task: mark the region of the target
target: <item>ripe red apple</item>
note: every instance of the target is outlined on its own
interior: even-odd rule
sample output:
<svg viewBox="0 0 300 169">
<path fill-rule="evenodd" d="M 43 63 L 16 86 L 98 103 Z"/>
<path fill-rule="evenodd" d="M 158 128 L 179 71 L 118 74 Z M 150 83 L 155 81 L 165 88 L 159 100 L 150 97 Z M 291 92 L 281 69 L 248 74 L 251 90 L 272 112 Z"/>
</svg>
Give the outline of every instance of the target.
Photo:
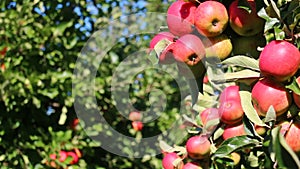
<svg viewBox="0 0 300 169">
<path fill-rule="evenodd" d="M 142 119 L 142 114 L 140 112 L 134 111 L 132 112 L 130 112 L 129 115 L 129 120 L 134 121 L 141 121 Z"/>
<path fill-rule="evenodd" d="M 229 12 L 229 22 L 232 29 L 238 34 L 242 36 L 252 36 L 257 34 L 263 31 L 264 27 L 264 20 L 257 15 L 256 6 L 256 4 L 254 0 L 247 0 L 248 3 L 251 8 L 251 12 L 250 13 L 245 9 L 239 7 L 238 4 L 239 4 L 239 0 L 235 0 L 230 4 L 228 14 Z"/>
<path fill-rule="evenodd" d="M 197 63 L 201 61 L 201 59 L 205 57 L 205 48 L 200 38 L 195 35 L 190 34 L 186 34 L 186 35 L 180 37 L 175 43 L 173 54 L 175 58 L 178 62 L 183 62 L 190 66 L 196 65 Z"/>
<path fill-rule="evenodd" d="M 73 160 L 69 163 L 72 165 L 78 163 L 79 158 L 78 157 L 74 152 L 70 151 L 71 152 L 67 152 L 67 156 L 71 156 Z"/>
<path fill-rule="evenodd" d="M 219 119 L 220 117 L 219 113 L 217 108 L 208 108 L 206 109 L 200 113 L 200 118 L 202 122 L 203 126 L 206 126 L 207 122 L 214 119 Z"/>
<path fill-rule="evenodd" d="M 211 144 L 207 137 L 201 136 L 193 136 L 188 139 L 186 143 L 186 149 L 188 154 L 190 158 L 195 159 L 202 159 L 207 158 L 210 154 L 211 149 L 210 148 Z"/>
<path fill-rule="evenodd" d="M 180 158 L 177 154 L 173 152 L 174 153 L 170 153 L 166 154 L 162 160 L 162 165 L 164 169 L 182 169 L 184 164 L 182 161 L 181 161 L 176 168 L 173 164 L 173 163 L 175 160 Z"/>
<path fill-rule="evenodd" d="M 289 122 L 287 121 L 285 121 L 280 124 L 282 128 L 281 127 L 281 132 L 282 134 L 286 133 L 285 134 L 284 136 L 287 143 L 291 148 L 294 152 L 299 153 L 300 151 L 300 141 L 299 137 L 300 133 L 300 126 L 299 122 L 295 122 L 290 125 L 292 126 L 289 126 Z"/>
<path fill-rule="evenodd" d="M 244 112 L 241 103 L 241 99 L 239 93 L 239 86 L 227 86 L 222 92 L 220 96 L 219 103 L 220 101 L 219 109 L 219 113 L 221 117 L 221 121 L 227 124 L 233 124 L 241 122 L 242 119 L 244 115 Z"/>
<path fill-rule="evenodd" d="M 294 103 L 298 106 L 296 107 L 300 108 L 300 95 L 299 95 L 294 92 L 293 93 L 293 97 Z M 300 86 L 300 76 L 298 77 L 297 77 L 296 81 L 299 86 Z"/>
<path fill-rule="evenodd" d="M 273 105 L 274 108 L 276 112 L 276 115 L 279 116 L 286 112 L 291 104 L 292 100 L 291 96 L 283 84 L 279 83 L 268 78 L 264 78 L 264 79 L 258 81 L 254 86 L 252 90 L 252 102 L 259 116 L 265 116 L 270 106 Z"/>
<path fill-rule="evenodd" d="M 204 169 L 200 166 L 201 165 L 195 162 L 190 162 L 186 163 L 183 167 L 183 169 Z"/>
<path fill-rule="evenodd" d="M 150 42 L 150 49 L 154 49 L 155 45 L 160 41 L 164 39 L 170 41 L 170 42 L 174 42 L 175 37 L 172 33 L 168 32 L 161 32 L 157 34 L 152 38 L 152 40 Z"/>
<path fill-rule="evenodd" d="M 67 158 L 67 156 L 68 156 L 66 151 L 61 150 L 59 153 L 59 160 L 60 162 L 64 162 Z M 50 156 L 50 159 L 56 160 L 57 158 L 56 154 L 50 154 L 49 158 Z"/>
<path fill-rule="evenodd" d="M 244 124 L 242 123 L 237 123 L 239 124 L 230 125 L 226 125 L 224 129 L 223 135 L 222 136 L 224 140 L 226 140 L 233 137 L 239 136 L 246 135 L 246 132 L 244 128 Z"/>
<path fill-rule="evenodd" d="M 286 41 L 282 40 L 273 40 L 265 46 L 263 50 L 260 55 L 259 63 L 259 67 L 261 72 L 264 76 L 272 78 L 277 81 L 282 82 L 287 80 L 295 74 L 298 69 L 300 65 L 300 54 L 299 49 L 292 44 Z"/>
<path fill-rule="evenodd" d="M 217 57 L 221 60 L 223 60 L 227 58 L 231 53 L 233 48 L 231 41 L 227 35 L 226 34 L 222 34 L 217 36 L 203 39 L 203 43 L 205 47 L 206 53 L 206 57 Z"/>
<path fill-rule="evenodd" d="M 173 2 L 168 9 L 167 14 L 167 24 L 170 32 L 175 35 L 177 36 L 181 36 L 187 34 L 192 33 L 194 29 L 193 27 L 194 21 L 194 13 L 196 9 L 196 5 L 193 3 L 192 2 L 176 1 L 177 2 Z"/>
<path fill-rule="evenodd" d="M 132 121 L 132 126 L 135 131 L 141 131 L 143 128 L 143 123 L 140 121 Z"/>
<path fill-rule="evenodd" d="M 70 124 L 70 128 L 73 130 L 77 130 L 77 127 L 79 123 L 79 119 L 77 118 L 76 118 L 72 120 Z"/>
<path fill-rule="evenodd" d="M 205 77 L 204 75 L 203 82 L 204 84 L 208 84 L 209 83 L 209 79 L 207 75 Z"/>
<path fill-rule="evenodd" d="M 228 23 L 229 17 L 228 19 L 228 14 L 226 8 L 222 3 L 215 1 L 205 1 L 198 6 L 195 12 L 195 26 L 199 33 L 207 37 L 212 37 L 220 35 L 225 29 Z"/>
</svg>

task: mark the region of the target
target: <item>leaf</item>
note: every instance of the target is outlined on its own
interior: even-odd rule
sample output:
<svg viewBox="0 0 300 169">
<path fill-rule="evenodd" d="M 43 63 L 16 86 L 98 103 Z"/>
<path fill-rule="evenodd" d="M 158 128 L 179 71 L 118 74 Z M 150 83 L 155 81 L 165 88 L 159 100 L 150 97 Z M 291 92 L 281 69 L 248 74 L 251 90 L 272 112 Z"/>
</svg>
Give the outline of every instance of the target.
<svg viewBox="0 0 300 169">
<path fill-rule="evenodd" d="M 250 69 L 259 71 L 259 64 L 258 60 L 257 60 L 253 58 L 251 58 L 247 56 L 239 55 L 235 55 L 237 56 L 230 57 L 226 59 L 223 62 L 222 60 L 222 64 L 228 65 L 239 66 L 244 68 L 248 68 Z"/>
<path fill-rule="evenodd" d="M 273 105 L 271 105 L 268 110 L 266 114 L 265 121 L 264 119 L 265 123 L 276 121 L 276 113 L 274 108 Z"/>
<path fill-rule="evenodd" d="M 153 65 L 158 64 L 159 60 L 155 51 L 153 50 L 152 50 L 149 55 L 149 57 L 148 57 L 151 62 Z"/>
<path fill-rule="evenodd" d="M 210 80 L 217 83 L 222 82 L 231 82 L 243 79 L 247 79 L 260 78 L 260 73 L 252 70 L 246 69 L 236 72 L 230 73 L 225 73 L 225 75 L 219 76 L 215 76 Z"/>
<path fill-rule="evenodd" d="M 265 26 L 264 28 L 264 32 L 266 32 L 274 28 L 275 25 L 280 25 L 280 21 L 276 18 L 272 18 L 267 14 L 265 9 L 263 8 L 261 8 L 258 13 L 258 16 L 266 20 Z"/>
<path fill-rule="evenodd" d="M 294 75 L 292 82 L 284 87 L 286 87 L 286 88 L 291 90 L 295 93 L 299 95 L 300 95 L 300 88 L 299 84 L 298 84 L 296 79 L 297 79 Z"/>
<path fill-rule="evenodd" d="M 241 100 L 241 104 L 244 112 L 248 119 L 255 124 L 259 125 L 260 126 L 266 126 L 266 124 L 261 120 L 253 106 L 252 103 L 251 93 L 247 91 L 239 91 L 240 96 Z"/>
<path fill-rule="evenodd" d="M 242 148 L 246 148 L 256 146 L 260 144 L 261 143 L 257 140 L 244 135 L 245 136 L 239 136 L 231 138 L 228 139 L 223 142 L 213 155 L 212 157 L 215 158 L 223 158 L 227 156 L 231 153 L 237 150 Z"/>
<path fill-rule="evenodd" d="M 183 117 L 183 123 L 185 126 L 196 127 L 201 128 L 194 120 L 188 117 L 184 114 L 182 117 Z"/>
<path fill-rule="evenodd" d="M 159 142 L 159 146 L 162 151 L 165 152 L 171 152 L 173 149 L 173 147 L 167 144 L 165 141 L 161 140 Z"/>
<path fill-rule="evenodd" d="M 285 33 L 281 28 L 275 27 L 274 26 L 275 39 L 277 40 L 281 40 L 285 39 Z"/>
<path fill-rule="evenodd" d="M 160 40 L 154 47 L 154 51 L 156 52 L 157 57 L 159 57 L 162 52 L 168 45 L 172 43 L 172 42 L 166 39 L 164 39 Z"/>
<path fill-rule="evenodd" d="M 240 8 L 244 9 L 249 13 L 253 12 L 252 11 L 251 7 L 248 2 L 247 0 L 239 0 L 238 3 L 238 8 Z"/>
<path fill-rule="evenodd" d="M 271 6 L 276 14 L 279 20 L 280 18 L 281 20 L 280 12 L 278 8 L 277 7 L 276 3 L 272 0 L 270 0 L 271 4 Z"/>
<path fill-rule="evenodd" d="M 192 106 L 193 106 L 197 103 L 199 94 L 199 90 L 197 82 L 196 83 L 195 79 L 188 79 L 188 82 L 191 94 L 192 102 Z"/>
</svg>

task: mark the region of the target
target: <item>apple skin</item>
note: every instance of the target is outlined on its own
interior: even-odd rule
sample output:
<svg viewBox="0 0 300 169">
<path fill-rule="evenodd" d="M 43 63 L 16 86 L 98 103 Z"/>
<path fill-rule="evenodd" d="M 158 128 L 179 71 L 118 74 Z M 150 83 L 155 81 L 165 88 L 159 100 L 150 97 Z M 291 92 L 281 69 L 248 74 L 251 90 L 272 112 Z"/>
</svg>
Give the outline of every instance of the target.
<svg viewBox="0 0 300 169">
<path fill-rule="evenodd" d="M 234 166 L 238 165 L 239 164 L 241 159 L 241 155 L 238 153 L 234 152 L 230 154 L 230 158 L 233 160 L 234 164 Z"/>
<path fill-rule="evenodd" d="M 226 140 L 233 137 L 239 136 L 246 135 L 246 132 L 244 128 L 244 124 L 243 123 L 239 123 L 239 124 L 230 125 L 226 125 L 224 129 L 224 133 L 222 135 L 223 139 Z"/>
<path fill-rule="evenodd" d="M 300 153 L 300 141 L 299 137 L 300 133 L 300 126 L 299 122 L 293 122 L 289 128 L 289 122 L 287 121 L 285 121 L 281 123 L 280 122 L 281 128 L 280 132 L 283 134 L 285 133 L 285 135 L 284 136 L 287 143 L 295 153 Z"/>
<path fill-rule="evenodd" d="M 196 9 L 196 5 L 193 3 L 192 2 L 176 1 L 171 4 L 167 11 L 167 24 L 170 32 L 173 34 L 177 36 L 181 36 L 187 34 L 192 33 L 194 29 L 193 27 L 194 23 L 194 13 Z"/>
<path fill-rule="evenodd" d="M 207 39 L 203 39 L 203 43 L 205 47 L 206 53 L 206 57 L 217 57 L 221 60 L 223 60 L 227 58 L 231 53 L 233 48 L 231 41 L 227 35 L 226 34 L 222 34 L 217 36 L 208 38 Z"/>
<path fill-rule="evenodd" d="M 218 119 L 220 118 L 219 112 L 217 108 L 208 108 L 204 110 L 200 113 L 200 118 L 202 122 L 203 126 L 207 126 L 206 125 L 209 120 Z"/>
<path fill-rule="evenodd" d="M 186 35 L 180 37 L 175 43 L 174 49 L 173 52 L 174 57 L 178 62 L 182 62 L 185 63 L 190 66 L 196 65 L 199 62 L 205 57 L 205 48 L 200 38 L 195 35 L 190 34 L 186 34 Z"/>
<path fill-rule="evenodd" d="M 226 124 L 235 124 L 241 122 L 244 115 L 244 112 L 241 103 L 241 99 L 239 93 L 239 86 L 227 86 L 222 92 L 220 96 L 219 103 L 220 101 L 219 110 L 219 114 L 221 117 L 221 121 Z"/>
<path fill-rule="evenodd" d="M 162 160 L 162 165 L 164 169 L 182 169 L 184 164 L 182 161 L 181 161 L 177 167 L 177 168 L 174 167 L 172 163 L 177 159 L 180 158 L 177 154 L 173 152 L 174 153 L 170 153 L 166 154 Z"/>
<path fill-rule="evenodd" d="M 210 154 L 211 150 L 210 148 L 211 144 L 207 137 L 199 136 L 193 136 L 189 138 L 186 143 L 186 149 L 189 157 L 196 160 L 196 159 L 198 160 L 206 158 L 208 158 Z"/>
<path fill-rule="evenodd" d="M 258 81 L 254 86 L 252 90 L 252 102 L 259 116 L 266 116 L 266 114 L 270 106 L 273 105 L 277 117 L 281 115 L 286 112 L 291 104 L 292 100 L 292 98 L 283 84 L 277 82 L 267 78 Z"/>
<path fill-rule="evenodd" d="M 232 39 L 233 50 L 232 53 L 234 55 L 246 55 L 252 57 L 256 59 L 260 57 L 259 56 L 261 52 L 256 49 L 259 47 L 263 47 L 266 45 L 266 41 L 265 37 L 261 34 L 256 34 L 258 35 L 250 36 L 239 36 Z"/>
<path fill-rule="evenodd" d="M 197 31 L 204 36 L 208 37 L 212 37 L 220 35 L 225 29 L 228 23 L 229 18 L 228 15 L 226 8 L 222 3 L 215 1 L 205 1 L 198 6 L 195 12 L 195 20 L 194 20 Z"/>
<path fill-rule="evenodd" d="M 294 92 L 292 94 L 294 102 L 297 106 L 299 109 L 300 107 L 300 95 L 299 95 Z M 299 86 L 300 86 L 300 76 L 298 77 L 297 77 L 296 81 Z"/>
<path fill-rule="evenodd" d="M 203 169 L 198 163 L 194 162 L 190 162 L 186 163 L 183 167 L 183 169 Z"/>
<path fill-rule="evenodd" d="M 229 14 L 229 23 L 232 29 L 238 34 L 242 36 L 252 36 L 257 34 L 263 31 L 264 27 L 264 20 L 257 15 L 255 0 L 247 0 L 247 1 L 251 8 L 251 13 L 248 13 L 248 11 L 242 8 L 238 8 L 238 1 L 240 0 L 235 0 L 230 4 L 228 12 Z"/>
<path fill-rule="evenodd" d="M 263 126 L 255 125 L 254 124 L 255 131 L 256 131 L 258 135 L 262 136 L 266 134 L 267 130 L 267 128 Z"/>
<path fill-rule="evenodd" d="M 175 37 L 172 33 L 168 32 L 161 32 L 157 34 L 152 38 L 152 40 L 150 42 L 150 46 L 149 44 L 150 49 L 154 49 L 155 45 L 160 41 L 164 39 L 165 39 L 171 42 L 174 42 Z"/>
<path fill-rule="evenodd" d="M 142 114 L 140 112 L 134 111 L 132 112 L 130 112 L 129 115 L 129 120 L 134 121 L 141 121 L 142 119 Z"/>
<path fill-rule="evenodd" d="M 294 75 L 297 71 L 300 65 L 300 53 L 298 49 L 292 44 L 286 41 L 282 40 L 273 40 L 265 46 L 263 50 L 260 55 L 259 63 L 259 67 L 261 72 L 263 76 L 267 77 L 272 78 L 277 81 L 282 82 L 287 80 Z"/>
<path fill-rule="evenodd" d="M 143 128 L 143 123 L 140 121 L 132 121 L 132 126 L 135 131 L 141 131 Z"/>
</svg>

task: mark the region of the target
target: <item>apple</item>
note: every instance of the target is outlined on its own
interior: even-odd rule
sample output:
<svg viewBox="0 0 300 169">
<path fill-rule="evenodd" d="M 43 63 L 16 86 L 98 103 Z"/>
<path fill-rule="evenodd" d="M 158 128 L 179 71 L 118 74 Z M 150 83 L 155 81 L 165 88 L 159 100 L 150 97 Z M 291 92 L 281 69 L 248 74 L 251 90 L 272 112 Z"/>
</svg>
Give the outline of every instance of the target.
<svg viewBox="0 0 300 169">
<path fill-rule="evenodd" d="M 190 66 L 189 66 L 184 63 L 177 63 L 177 67 L 179 72 L 179 75 L 181 75 L 188 79 L 193 79 L 198 78 L 202 76 L 203 76 L 206 71 L 206 69 L 204 63 L 200 62 L 199 61 L 196 65 Z"/>
<path fill-rule="evenodd" d="M 181 36 L 187 34 L 192 33 L 194 29 L 193 27 L 194 21 L 194 13 L 196 9 L 196 5 L 193 3 L 192 2 L 176 1 L 171 4 L 167 11 L 167 24 L 170 32 L 175 35 L 177 36 Z"/>
<path fill-rule="evenodd" d="M 300 95 L 299 95 L 294 92 L 292 94 L 294 102 L 297 106 L 299 109 L 300 107 Z M 298 77 L 297 77 L 296 81 L 299 87 L 300 85 L 300 76 Z"/>
<path fill-rule="evenodd" d="M 143 128 L 143 123 L 140 121 L 132 121 L 132 126 L 135 131 L 141 131 Z"/>
<path fill-rule="evenodd" d="M 250 36 L 238 36 L 234 38 L 232 38 L 233 51 L 232 52 L 233 55 L 246 55 L 252 57 L 256 59 L 258 58 L 261 52 L 257 50 L 259 46 L 260 47 L 264 47 L 266 45 L 266 41 L 265 37 L 261 34 L 256 34 L 258 35 Z"/>
<path fill-rule="evenodd" d="M 266 134 L 267 128 L 263 126 L 260 126 L 255 124 L 254 126 L 255 130 L 256 131 L 258 135 L 262 136 Z"/>
<path fill-rule="evenodd" d="M 252 102 L 259 116 L 265 116 L 270 106 L 273 105 L 277 117 L 281 115 L 286 112 L 291 104 L 292 100 L 292 98 L 288 91 L 283 84 L 280 83 L 275 81 L 268 78 L 263 78 L 265 79 L 260 80 L 256 83 L 252 89 Z"/>
<path fill-rule="evenodd" d="M 199 160 L 200 159 L 208 158 L 210 154 L 211 150 L 210 148 L 211 144 L 207 137 L 203 136 L 193 136 L 189 138 L 186 143 L 186 148 L 188 155 L 190 158 Z"/>
<path fill-rule="evenodd" d="M 205 47 L 206 53 L 206 57 L 217 57 L 221 60 L 223 60 L 227 58 L 231 53 L 233 48 L 231 41 L 227 35 L 225 34 L 221 34 L 221 35 L 213 37 L 203 39 L 203 43 Z"/>
<path fill-rule="evenodd" d="M 205 77 L 204 75 L 203 82 L 204 84 L 208 84 L 209 83 L 209 79 L 207 75 Z"/>
<path fill-rule="evenodd" d="M 4 56 L 5 55 L 7 51 L 7 47 L 5 47 L 0 51 L 0 55 Z"/>
<path fill-rule="evenodd" d="M 237 123 L 239 124 L 230 125 L 226 125 L 224 129 L 224 131 L 222 135 L 223 139 L 226 140 L 233 137 L 239 136 L 246 135 L 246 132 L 244 128 L 244 124 L 242 123 Z"/>
<path fill-rule="evenodd" d="M 284 134 L 285 139 L 287 143 L 291 148 L 294 152 L 299 153 L 300 153 L 300 141 L 299 137 L 300 133 L 300 126 L 299 122 L 295 122 L 290 125 L 291 124 L 287 121 L 283 121 L 285 122 L 280 123 L 281 127 L 281 133 Z"/>
<path fill-rule="evenodd" d="M 73 130 L 77 130 L 77 127 L 79 123 L 79 119 L 77 118 L 76 118 L 72 120 L 70 124 L 70 128 Z"/>
<path fill-rule="evenodd" d="M 173 52 L 174 58 L 179 62 L 181 62 L 185 63 L 190 66 L 196 65 L 198 63 L 205 57 L 205 48 L 200 38 L 195 35 L 190 34 L 186 34 L 186 35 L 180 37 L 175 43 L 174 49 Z"/>
<path fill-rule="evenodd" d="M 69 163 L 72 165 L 78 163 L 79 158 L 77 157 L 79 156 L 75 155 L 77 154 L 71 151 L 69 152 L 67 152 L 67 156 L 71 156 L 73 160 Z"/>
<path fill-rule="evenodd" d="M 239 153 L 233 152 L 230 154 L 230 158 L 233 160 L 234 166 L 238 165 L 241 159 L 241 155 Z"/>
<path fill-rule="evenodd" d="M 194 162 L 190 162 L 186 163 L 183 167 L 183 169 L 203 169 L 198 163 Z"/>
<path fill-rule="evenodd" d="M 215 1 L 205 1 L 198 6 L 195 12 L 195 20 L 194 18 L 195 26 L 196 28 L 199 33 L 207 37 L 212 37 L 220 35 L 225 29 L 228 23 L 229 18 L 228 15 L 226 8 L 222 3 Z"/>
<path fill-rule="evenodd" d="M 220 97 L 219 101 L 220 103 L 218 111 L 219 111 L 219 115 L 221 116 L 221 121 L 226 124 L 233 124 L 241 122 L 244 115 L 244 112 L 241 103 L 241 99 L 239 93 L 239 86 L 236 86 L 232 85 L 234 86 L 229 86 L 224 89 L 221 94 Z"/>
<path fill-rule="evenodd" d="M 238 34 L 242 36 L 252 36 L 257 34 L 263 31 L 264 27 L 264 20 L 257 15 L 256 6 L 256 4 L 254 0 L 247 0 L 248 3 L 251 8 L 251 12 L 250 13 L 245 9 L 241 8 L 238 6 L 239 2 L 239 0 L 234 0 L 230 5 L 228 10 L 229 16 L 229 23 L 232 29 Z"/>
<path fill-rule="evenodd" d="M 1 70 L 4 71 L 6 70 L 6 67 L 4 63 L 2 63 L 0 67 Z"/>
<path fill-rule="evenodd" d="M 219 119 L 220 117 L 219 113 L 217 108 L 208 108 L 204 110 L 200 113 L 200 118 L 202 122 L 203 126 L 206 126 L 207 122 L 214 119 Z"/>
<path fill-rule="evenodd" d="M 136 111 L 133 111 L 129 113 L 129 120 L 134 121 L 141 121 L 142 119 L 142 114 L 141 113 Z"/>
<path fill-rule="evenodd" d="M 172 33 L 168 32 L 161 32 L 157 34 L 152 38 L 152 40 L 150 42 L 150 49 L 154 49 L 155 45 L 160 41 L 164 39 L 170 41 L 170 42 L 174 42 L 175 37 Z"/>
<path fill-rule="evenodd" d="M 173 152 L 171 153 L 166 154 L 162 160 L 162 165 L 164 169 L 182 169 L 184 164 L 181 160 L 178 165 L 179 166 L 175 166 L 174 167 L 173 162 L 176 160 L 180 158 L 176 153 Z"/>
<path fill-rule="evenodd" d="M 272 78 L 277 81 L 282 82 L 287 80 L 294 75 L 297 71 L 300 65 L 300 53 L 298 48 L 292 44 L 286 41 L 282 40 L 273 40 L 266 45 L 262 51 L 260 55 L 259 63 L 259 67 L 262 74 L 262 75 L 267 77 Z"/>
<path fill-rule="evenodd" d="M 173 52 L 175 48 L 173 47 L 175 47 L 175 43 L 174 42 L 166 46 L 160 54 L 159 57 L 159 63 L 162 64 L 171 64 L 175 62 L 175 58 L 174 57 Z"/>
</svg>

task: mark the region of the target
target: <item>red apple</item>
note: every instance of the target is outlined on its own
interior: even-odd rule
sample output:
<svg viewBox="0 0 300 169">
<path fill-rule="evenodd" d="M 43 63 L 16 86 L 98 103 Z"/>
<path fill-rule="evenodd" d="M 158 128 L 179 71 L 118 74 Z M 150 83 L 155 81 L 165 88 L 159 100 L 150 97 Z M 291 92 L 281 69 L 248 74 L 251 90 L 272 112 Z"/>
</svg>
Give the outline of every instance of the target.
<svg viewBox="0 0 300 169">
<path fill-rule="evenodd" d="M 280 124 L 282 128 L 281 129 L 281 133 L 286 135 L 284 135 L 284 136 L 287 143 L 291 148 L 294 152 L 299 153 L 300 151 L 300 138 L 299 140 L 300 132 L 300 126 L 299 122 L 295 122 L 290 125 L 288 121 L 285 121 Z"/>
<path fill-rule="evenodd" d="M 239 86 L 227 86 L 222 92 L 220 96 L 219 103 L 220 101 L 219 109 L 219 113 L 221 117 L 221 121 L 227 124 L 233 124 L 241 122 L 244 115 L 244 112 L 241 103 L 241 99 L 239 93 Z"/>
<path fill-rule="evenodd" d="M 242 36 L 252 36 L 257 34 L 263 31 L 264 27 L 264 20 L 257 15 L 256 6 L 256 4 L 254 0 L 247 0 L 248 3 L 251 8 L 251 12 L 250 13 L 245 9 L 241 8 L 238 6 L 239 2 L 239 0 L 235 0 L 230 4 L 229 9 L 229 22 L 232 29 L 238 34 Z"/>
<path fill-rule="evenodd" d="M 190 162 L 186 163 L 183 167 L 183 169 L 203 169 L 198 163 L 194 162 Z"/>
<path fill-rule="evenodd" d="M 203 82 L 204 84 L 208 84 L 209 83 L 209 79 L 207 75 L 205 77 L 204 75 Z"/>
<path fill-rule="evenodd" d="M 199 62 L 205 57 L 205 48 L 200 38 L 195 35 L 190 34 L 186 34 L 178 39 L 175 43 L 173 54 L 175 58 L 178 62 L 182 62 L 185 63 L 190 66 L 196 65 Z"/>
<path fill-rule="evenodd" d="M 4 63 L 2 63 L 0 69 L 3 71 L 5 71 L 6 67 Z"/>
<path fill-rule="evenodd" d="M 154 49 L 155 45 L 160 41 L 164 39 L 170 41 L 170 42 L 174 42 L 175 37 L 172 33 L 168 32 L 161 32 L 157 34 L 152 38 L 152 40 L 150 42 L 150 49 Z"/>
<path fill-rule="evenodd" d="M 0 55 L 4 56 L 5 55 L 7 51 L 7 47 L 5 47 L 0 51 Z"/>
<path fill-rule="evenodd" d="M 246 135 L 246 132 L 244 128 L 244 124 L 243 123 L 239 123 L 239 124 L 230 125 L 226 125 L 224 129 L 223 135 L 222 136 L 224 140 L 226 140 L 233 137 L 239 136 Z"/>
<path fill-rule="evenodd" d="M 67 156 L 71 156 L 73 160 L 69 163 L 72 165 L 78 163 L 79 158 L 78 157 L 74 152 L 70 151 L 71 152 L 67 152 Z"/>
<path fill-rule="evenodd" d="M 140 112 L 134 111 L 132 112 L 130 112 L 129 115 L 129 120 L 134 121 L 141 121 L 142 119 L 142 114 Z"/>
<path fill-rule="evenodd" d="M 182 169 L 184 164 L 183 164 L 182 160 L 178 165 L 179 166 L 174 166 L 173 163 L 175 160 L 180 158 L 177 154 L 173 152 L 174 153 L 170 153 L 166 154 L 162 160 L 162 165 L 164 169 Z"/>
<path fill-rule="evenodd" d="M 79 123 L 79 119 L 77 118 L 76 118 L 72 120 L 70 124 L 70 128 L 73 130 L 76 130 Z"/>
<path fill-rule="evenodd" d="M 132 121 L 132 126 L 135 131 L 141 131 L 143 128 L 143 123 L 140 121 Z"/>
<path fill-rule="evenodd" d="M 299 49 L 292 44 L 286 41 L 282 40 L 273 40 L 265 46 L 263 50 L 260 55 L 259 63 L 259 67 L 262 74 L 263 75 L 267 77 L 272 78 L 277 81 L 282 82 L 287 80 L 295 74 L 298 69 L 300 65 L 300 54 Z"/>
<path fill-rule="evenodd" d="M 194 18 L 194 13 L 196 9 L 196 5 L 193 3 L 192 2 L 176 1 L 177 2 L 173 2 L 168 9 L 167 14 L 167 24 L 170 32 L 175 35 L 177 36 L 181 36 L 187 34 L 192 33 L 194 29 L 193 30 Z"/>
<path fill-rule="evenodd" d="M 279 116 L 286 112 L 291 104 L 292 100 L 291 96 L 288 92 L 284 85 L 282 84 L 267 78 L 258 81 L 254 86 L 252 90 L 252 100 L 254 107 L 259 115 L 261 116 L 265 116 L 270 106 L 273 105 L 274 108 L 276 112 L 276 115 Z"/>
<path fill-rule="evenodd" d="M 220 117 L 219 113 L 217 108 L 208 108 L 206 109 L 200 113 L 200 118 L 202 122 L 203 126 L 206 126 L 207 122 L 214 119 L 219 119 Z"/>
<path fill-rule="evenodd" d="M 203 136 L 193 136 L 188 139 L 186 143 L 186 149 L 188 154 L 190 158 L 195 159 L 203 159 L 209 157 L 211 149 L 210 151 L 210 148 L 211 144 L 207 137 Z"/>
<path fill-rule="evenodd" d="M 228 14 L 226 8 L 222 3 L 215 1 L 205 1 L 198 6 L 195 12 L 195 26 L 199 33 L 207 37 L 212 37 L 220 35 L 225 29 L 228 23 L 229 17 L 228 19 Z"/>
<path fill-rule="evenodd" d="M 299 95 L 294 92 L 293 93 L 293 99 L 295 104 L 296 104 L 299 109 L 300 107 L 300 95 Z M 298 77 L 297 77 L 296 81 L 299 87 L 300 85 L 300 76 Z"/>
</svg>

